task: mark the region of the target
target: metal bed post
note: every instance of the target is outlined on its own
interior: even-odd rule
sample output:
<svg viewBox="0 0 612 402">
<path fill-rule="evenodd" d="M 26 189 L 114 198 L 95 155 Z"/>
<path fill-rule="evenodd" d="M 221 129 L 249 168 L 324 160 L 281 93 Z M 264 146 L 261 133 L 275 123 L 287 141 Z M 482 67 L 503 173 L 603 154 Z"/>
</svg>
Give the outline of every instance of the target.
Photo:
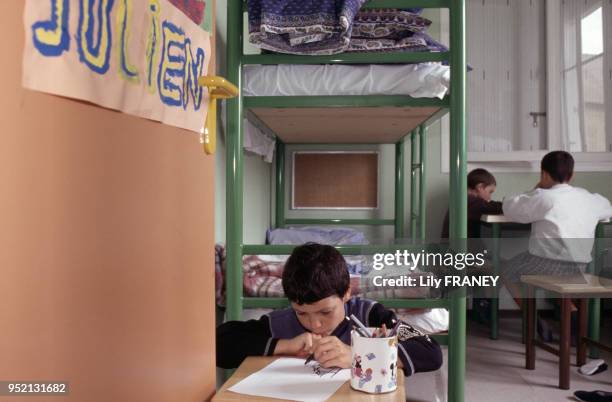
<svg viewBox="0 0 612 402">
<path fill-rule="evenodd" d="M 277 138 L 276 143 L 276 150 L 275 154 L 276 158 L 275 187 L 275 228 L 281 228 L 285 226 L 285 181 L 284 177 L 285 171 L 285 145 L 281 140 Z"/>
<path fill-rule="evenodd" d="M 419 237 L 422 243 L 424 244 L 426 236 L 426 158 L 426 128 L 424 124 L 419 125 L 419 163 L 419 233 Z"/>
<path fill-rule="evenodd" d="M 416 170 L 418 165 L 416 162 L 417 152 L 416 143 L 418 139 L 418 135 L 419 133 L 417 128 L 410 133 L 411 141 L 411 155 L 410 166 L 411 176 L 411 180 L 410 209 L 410 233 L 412 242 L 414 242 L 417 236 L 417 177 Z"/>
<path fill-rule="evenodd" d="M 450 244 L 455 252 L 465 252 L 466 248 L 465 241 L 467 237 L 467 174 L 466 151 L 466 64 L 465 19 L 466 11 L 465 0 L 452 0 L 450 7 L 451 57 L 450 124 L 450 187 L 451 206 L 449 215 L 450 231 Z M 466 307 L 465 288 L 452 293 L 450 297 L 449 356 L 448 396 L 450 402 L 463 402 L 465 389 L 466 325 Z"/>
<path fill-rule="evenodd" d="M 242 66 L 241 61 L 243 44 L 242 25 L 243 21 L 242 8 L 242 0 L 229 0 L 227 14 L 228 27 L 233 27 L 227 30 L 227 68 L 228 80 L 236 84 L 239 89 L 238 96 L 227 101 L 227 120 L 228 126 L 226 138 L 226 267 L 227 320 L 240 320 L 242 313 L 242 271 L 241 267 L 243 234 L 243 130 L 242 83 Z"/>
<path fill-rule="evenodd" d="M 404 194 L 405 192 L 404 187 L 405 183 L 404 162 L 404 153 L 405 145 L 404 138 L 395 144 L 395 205 L 394 220 L 394 233 L 395 241 L 404 238 L 404 224 L 405 216 L 404 211 L 405 207 L 404 202 Z"/>
</svg>

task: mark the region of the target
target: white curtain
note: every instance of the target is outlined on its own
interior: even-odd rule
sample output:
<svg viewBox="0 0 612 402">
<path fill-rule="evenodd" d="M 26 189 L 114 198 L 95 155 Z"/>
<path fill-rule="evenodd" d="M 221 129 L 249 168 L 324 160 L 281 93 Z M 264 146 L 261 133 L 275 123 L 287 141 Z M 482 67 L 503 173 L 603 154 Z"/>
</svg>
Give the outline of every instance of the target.
<svg viewBox="0 0 612 402">
<path fill-rule="evenodd" d="M 542 115 L 546 110 L 545 0 L 467 0 L 467 61 L 472 69 L 467 76 L 468 96 L 468 151 L 475 152 L 537 151 L 546 147 L 547 120 Z M 532 115 L 538 115 L 536 125 Z"/>
<path fill-rule="evenodd" d="M 610 14 L 611 8 L 609 0 L 566 0 L 559 6 L 560 18 L 560 44 L 561 69 L 560 73 L 561 99 L 561 147 L 567 150 L 577 152 L 597 152 L 612 151 L 611 135 L 606 135 L 606 125 L 610 125 L 610 109 L 612 105 L 610 101 L 612 79 L 610 65 L 609 37 L 612 32 Z M 556 45 L 554 41 L 549 41 L 548 46 Z M 554 80 L 549 82 L 554 86 Z"/>
</svg>

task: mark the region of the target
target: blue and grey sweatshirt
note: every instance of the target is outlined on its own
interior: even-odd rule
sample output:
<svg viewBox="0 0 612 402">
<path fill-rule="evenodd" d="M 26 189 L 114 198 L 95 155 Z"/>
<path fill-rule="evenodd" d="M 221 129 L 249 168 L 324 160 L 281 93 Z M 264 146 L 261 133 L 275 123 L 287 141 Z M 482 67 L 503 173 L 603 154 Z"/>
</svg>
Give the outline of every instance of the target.
<svg viewBox="0 0 612 402">
<path fill-rule="evenodd" d="M 226 322 L 218 327 L 216 333 L 216 346 L 217 366 L 223 368 L 234 368 L 239 366 L 247 356 L 268 356 L 273 355 L 278 339 L 291 339 L 308 331 L 300 323 L 293 309 L 287 308 L 281 310 L 277 310 L 263 316 L 259 320 L 239 321 Z M 400 338 L 398 346 L 399 352 L 399 357 L 403 364 L 403 369 L 406 377 L 418 372 L 438 370 L 442 363 L 442 355 L 440 347 L 437 342 L 404 323 L 404 329 L 403 334 L 412 334 Z M 390 310 L 386 309 L 380 304 L 374 301 L 353 296 L 345 305 L 346 316 L 353 314 L 368 327 L 380 327 L 383 323 L 389 328 L 394 327 L 396 320 L 396 315 Z M 349 346 L 351 326 L 349 322 L 344 321 L 331 333 Z"/>
</svg>

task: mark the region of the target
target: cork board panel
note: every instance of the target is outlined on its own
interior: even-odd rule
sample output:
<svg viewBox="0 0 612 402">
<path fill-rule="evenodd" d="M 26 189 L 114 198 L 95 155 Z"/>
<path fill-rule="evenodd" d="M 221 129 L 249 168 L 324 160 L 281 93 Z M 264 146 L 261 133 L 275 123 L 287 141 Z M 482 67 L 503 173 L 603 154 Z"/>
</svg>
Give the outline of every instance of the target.
<svg viewBox="0 0 612 402">
<path fill-rule="evenodd" d="M 363 108 L 251 108 L 252 112 L 281 138 L 286 143 L 395 143 L 441 109 L 436 107 L 365 107 Z"/>
<path fill-rule="evenodd" d="M 373 209 L 378 207 L 378 152 L 295 152 L 293 156 L 293 195 L 292 204 L 294 209 L 328 209 L 332 208 L 361 209 Z"/>
</svg>

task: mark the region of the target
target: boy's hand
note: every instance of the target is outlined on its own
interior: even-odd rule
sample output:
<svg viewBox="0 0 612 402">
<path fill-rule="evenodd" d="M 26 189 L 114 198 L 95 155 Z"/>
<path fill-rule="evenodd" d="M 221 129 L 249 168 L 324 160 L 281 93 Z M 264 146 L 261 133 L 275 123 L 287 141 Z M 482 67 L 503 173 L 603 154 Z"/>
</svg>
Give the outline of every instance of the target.
<svg viewBox="0 0 612 402">
<path fill-rule="evenodd" d="M 350 368 L 352 363 L 351 348 L 335 336 L 328 336 L 323 338 L 322 338 L 314 348 L 314 357 L 323 367 L 327 368 L 331 367 Z"/>
<path fill-rule="evenodd" d="M 300 357 L 306 357 L 312 353 L 313 353 L 315 347 L 322 338 L 322 336 L 306 332 L 291 339 L 280 339 L 277 344 L 273 354 L 276 355 L 288 355 Z"/>
</svg>

